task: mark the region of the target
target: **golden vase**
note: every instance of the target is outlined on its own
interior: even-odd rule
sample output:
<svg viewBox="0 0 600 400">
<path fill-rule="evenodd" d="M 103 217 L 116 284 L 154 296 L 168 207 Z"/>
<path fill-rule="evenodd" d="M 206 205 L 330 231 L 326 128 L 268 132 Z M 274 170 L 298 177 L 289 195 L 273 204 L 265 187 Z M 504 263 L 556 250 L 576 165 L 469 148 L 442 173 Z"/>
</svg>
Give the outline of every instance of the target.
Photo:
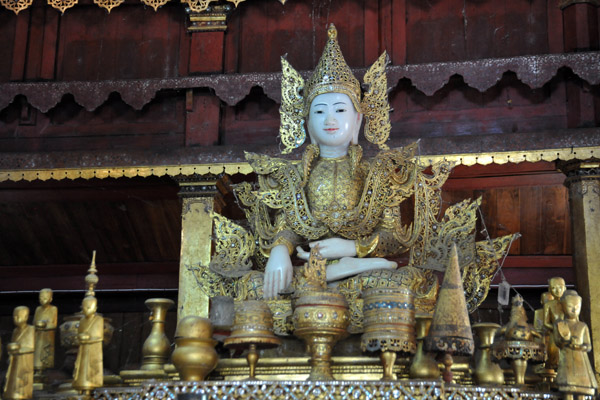
<svg viewBox="0 0 600 400">
<path fill-rule="evenodd" d="M 474 374 L 476 382 L 483 385 L 500 385 L 504 384 L 504 377 L 503 372 L 499 365 L 492 361 L 491 348 L 494 342 L 496 332 L 500 329 L 500 325 L 493 323 L 476 323 L 472 327 L 479 339 L 480 345 L 479 347 L 480 351 L 476 359 Z"/>
<path fill-rule="evenodd" d="M 430 353 L 426 352 L 424 348 L 424 339 L 428 334 L 432 321 L 432 314 L 417 313 L 415 317 L 416 321 L 415 330 L 415 335 L 417 343 L 417 349 L 409 370 L 409 377 L 412 379 L 422 379 L 426 380 L 431 379 L 440 379 L 440 370 L 437 362 L 433 358 Z"/>
<path fill-rule="evenodd" d="M 145 300 L 145 304 L 151 311 L 150 321 L 152 322 L 152 326 L 150 334 L 143 344 L 142 351 L 143 357 L 141 370 L 156 370 L 163 369 L 168 360 L 171 344 L 165 333 L 165 320 L 167 312 L 174 304 L 172 300 L 164 298 L 153 298 Z"/>
<path fill-rule="evenodd" d="M 314 291 L 309 291 L 302 294 L 296 301 L 293 316 L 294 334 L 305 341 L 310 357 L 311 370 L 308 380 L 318 380 L 322 381 L 333 380 L 330 366 L 332 350 L 337 341 L 348 335 L 347 328 L 350 322 L 348 305 L 343 295 L 338 293 Z"/>
<path fill-rule="evenodd" d="M 217 342 L 212 339 L 212 327 L 208 319 L 195 316 L 189 316 L 182 319 L 177 326 L 175 341 L 176 347 L 172 355 L 172 360 L 175 367 L 179 373 L 181 379 L 187 381 L 200 381 L 204 380 L 208 373 L 214 369 L 218 361 L 218 356 L 214 348 Z"/>
</svg>

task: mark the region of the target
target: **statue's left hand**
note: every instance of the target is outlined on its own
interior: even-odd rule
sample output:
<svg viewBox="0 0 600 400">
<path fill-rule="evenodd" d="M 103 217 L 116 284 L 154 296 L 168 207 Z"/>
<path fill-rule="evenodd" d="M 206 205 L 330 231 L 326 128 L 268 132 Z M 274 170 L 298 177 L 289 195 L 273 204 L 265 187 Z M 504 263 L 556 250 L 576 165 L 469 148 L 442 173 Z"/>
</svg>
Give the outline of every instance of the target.
<svg viewBox="0 0 600 400">
<path fill-rule="evenodd" d="M 345 257 L 356 257 L 356 248 L 355 241 L 341 238 L 330 238 L 309 243 L 309 250 L 306 251 L 300 247 L 297 247 L 297 254 L 300 259 L 308 260 L 310 255 L 310 251 L 313 247 L 318 246 L 321 256 L 327 259 L 339 259 Z"/>
</svg>

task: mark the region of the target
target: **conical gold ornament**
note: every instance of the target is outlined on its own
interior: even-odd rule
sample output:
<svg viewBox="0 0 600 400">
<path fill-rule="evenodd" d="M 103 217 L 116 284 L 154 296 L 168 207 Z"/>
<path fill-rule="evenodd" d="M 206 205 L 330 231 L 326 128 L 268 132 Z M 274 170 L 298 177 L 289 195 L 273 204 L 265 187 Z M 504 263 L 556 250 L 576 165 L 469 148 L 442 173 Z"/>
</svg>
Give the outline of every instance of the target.
<svg viewBox="0 0 600 400">
<path fill-rule="evenodd" d="M 452 364 L 451 355 L 472 355 L 474 351 L 474 342 L 469 318 L 458 260 L 457 245 L 453 245 L 449 261 L 439 293 L 429 334 L 425 340 L 425 346 L 428 351 L 446 354 L 444 362 L 446 369 L 444 373 L 444 381 L 452 382 L 452 376 L 450 370 Z"/>
</svg>

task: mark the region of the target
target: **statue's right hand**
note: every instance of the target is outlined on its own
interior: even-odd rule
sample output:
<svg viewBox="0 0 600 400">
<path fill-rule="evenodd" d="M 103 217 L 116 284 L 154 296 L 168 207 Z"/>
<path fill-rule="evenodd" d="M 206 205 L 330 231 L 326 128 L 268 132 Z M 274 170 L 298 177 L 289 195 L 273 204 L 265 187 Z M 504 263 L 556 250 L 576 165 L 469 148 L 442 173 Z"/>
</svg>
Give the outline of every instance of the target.
<svg viewBox="0 0 600 400">
<path fill-rule="evenodd" d="M 11 342 L 7 344 L 7 350 L 9 354 L 9 355 L 13 355 L 18 354 L 18 352 L 20 349 L 20 344 L 16 342 Z"/>
<path fill-rule="evenodd" d="M 90 335 L 87 333 L 79 333 L 78 335 L 78 339 L 80 343 L 85 343 L 85 342 L 90 340 Z"/>
<path fill-rule="evenodd" d="M 273 299 L 278 297 L 279 293 L 289 286 L 292 280 L 293 268 L 287 246 L 283 245 L 277 245 L 271 249 L 269 258 L 265 268 L 265 272 L 263 288 L 264 294 L 264 300 Z"/>
</svg>

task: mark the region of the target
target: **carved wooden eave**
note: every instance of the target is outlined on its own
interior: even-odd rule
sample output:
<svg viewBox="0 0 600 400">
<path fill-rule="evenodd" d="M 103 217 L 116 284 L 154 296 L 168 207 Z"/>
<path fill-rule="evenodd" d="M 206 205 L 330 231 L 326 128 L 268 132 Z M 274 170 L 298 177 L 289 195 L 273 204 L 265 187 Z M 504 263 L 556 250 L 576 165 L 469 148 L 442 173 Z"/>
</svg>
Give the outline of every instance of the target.
<svg viewBox="0 0 600 400">
<path fill-rule="evenodd" d="M 89 111 L 93 111 L 104 103 L 112 92 L 118 93 L 124 102 L 137 110 L 141 109 L 153 99 L 160 90 L 181 90 L 201 88 L 213 89 L 217 97 L 228 105 L 233 106 L 245 98 L 253 87 L 260 87 L 268 97 L 279 103 L 281 91 L 280 85 L 281 73 L 246 73 L 244 74 L 215 74 L 199 76 L 175 78 L 132 80 L 79 81 L 6 83 L 0 84 L 0 110 L 4 109 L 19 95 L 25 96 L 29 104 L 43 112 L 47 112 L 58 104 L 66 94 L 71 94 L 77 103 Z M 519 80 L 533 89 L 541 88 L 553 78 L 561 68 L 568 68 L 581 79 L 591 85 L 598 85 L 600 81 L 600 52 L 590 52 L 526 56 L 406 65 L 396 65 L 388 67 L 388 83 L 392 91 L 401 79 L 406 78 L 419 90 L 429 96 L 444 87 L 453 75 L 460 75 L 466 84 L 482 92 L 491 88 L 509 71 L 514 72 Z M 355 69 L 354 73 L 360 78 L 364 75 L 365 69 Z M 303 76 L 307 77 L 310 72 L 304 71 Z"/>
<path fill-rule="evenodd" d="M 103 152 L 99 155 L 90 152 L 54 153 L 22 153 L 6 154 L 0 165 L 0 182 L 8 181 L 59 180 L 121 178 L 145 177 L 154 176 L 158 177 L 165 176 L 175 177 L 196 175 L 247 174 L 253 172 L 248 163 L 243 160 L 242 150 L 233 151 L 225 146 L 214 146 L 201 149 L 188 149 L 172 152 L 168 159 L 174 162 L 161 164 L 159 160 L 166 160 L 155 153 L 156 163 L 148 164 L 151 154 L 113 153 Z M 423 165 L 431 165 L 436 162 L 447 160 L 457 165 L 482 165 L 545 161 L 550 162 L 558 161 L 585 160 L 600 157 L 600 129 L 586 129 L 591 136 L 596 138 L 594 146 L 496 152 L 459 153 L 451 154 L 421 154 L 418 161 Z M 276 148 L 264 149 L 265 153 L 277 154 Z M 76 166 L 56 167 L 72 162 Z M 135 164 L 138 157 L 147 163 Z M 6 168 L 12 163 L 18 163 L 22 165 Z M 178 163 L 174 158 L 180 158 Z"/>
<path fill-rule="evenodd" d="M 228 0 L 227 2 L 220 0 L 182 0 L 181 2 L 185 4 L 187 9 L 194 13 L 201 13 L 206 11 L 210 11 L 210 7 L 219 6 L 236 7 L 247 0 Z M 32 6 L 33 0 L 0 0 L 0 4 L 7 9 L 12 11 L 16 14 Z M 78 4 L 78 0 L 47 0 L 47 4 L 63 13 L 72 7 Z M 124 0 L 93 0 L 96 5 L 107 10 L 108 12 L 124 3 Z M 162 6 L 172 0 L 139 0 L 145 5 L 153 8 L 155 12 Z M 281 4 L 285 4 L 286 0 L 278 0 Z"/>
</svg>

